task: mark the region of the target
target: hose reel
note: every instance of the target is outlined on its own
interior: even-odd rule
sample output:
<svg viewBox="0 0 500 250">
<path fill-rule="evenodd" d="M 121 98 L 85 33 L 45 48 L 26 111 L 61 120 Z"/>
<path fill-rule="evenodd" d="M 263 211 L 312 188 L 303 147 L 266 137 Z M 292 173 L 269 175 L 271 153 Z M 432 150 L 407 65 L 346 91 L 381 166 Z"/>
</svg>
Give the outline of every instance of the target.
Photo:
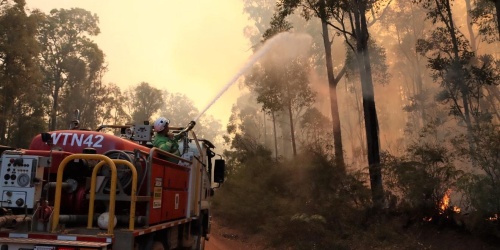
<svg viewBox="0 0 500 250">
<path fill-rule="evenodd" d="M 145 160 L 137 159 L 134 155 L 134 153 L 129 151 L 112 150 L 105 153 L 106 156 L 112 159 L 116 159 L 125 160 L 131 162 L 135 167 L 137 171 L 138 177 L 137 175 L 138 182 L 141 180 L 144 174 L 143 166 L 140 162 L 145 162 Z M 116 164 L 117 174 L 117 183 L 121 187 L 117 187 L 117 193 L 122 190 L 129 195 L 131 187 L 132 181 L 132 173 L 129 167 L 123 164 Z M 110 190 L 110 186 L 111 172 L 109 167 L 106 163 L 99 171 L 98 175 L 106 177 L 102 185 L 106 185 L 102 189 L 104 193 L 109 194 Z"/>
</svg>

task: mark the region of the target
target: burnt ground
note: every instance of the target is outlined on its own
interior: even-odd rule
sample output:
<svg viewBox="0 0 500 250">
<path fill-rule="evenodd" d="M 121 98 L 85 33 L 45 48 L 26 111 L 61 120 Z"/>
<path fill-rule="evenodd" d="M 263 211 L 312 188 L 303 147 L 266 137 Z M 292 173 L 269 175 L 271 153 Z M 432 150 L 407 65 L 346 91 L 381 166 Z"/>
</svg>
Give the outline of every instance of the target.
<svg viewBox="0 0 500 250">
<path fill-rule="evenodd" d="M 486 250 L 500 249 L 500 244 L 497 238 L 491 235 L 489 236 L 477 236 L 459 229 L 448 228 L 444 229 L 438 229 L 431 227 L 420 229 L 418 233 L 414 234 L 418 242 L 422 243 L 423 249 L 439 249 L 445 250 L 449 249 L 458 250 L 473 250 L 477 249 Z"/>
<path fill-rule="evenodd" d="M 366 241 L 362 240 L 362 245 L 353 244 L 351 249 L 398 249 L 449 250 L 487 250 L 500 249 L 500 237 L 492 235 L 475 235 L 468 232 L 460 227 L 447 225 L 443 226 L 430 223 L 426 225 L 413 226 L 399 233 L 402 237 L 398 240 L 394 240 L 381 244 L 376 244 L 372 245 L 366 244 Z M 258 250 L 263 249 L 270 250 L 274 248 L 267 247 L 264 237 L 257 235 L 246 235 L 239 230 L 231 227 L 227 225 L 223 225 L 216 220 L 212 220 L 212 230 L 210 239 L 206 244 L 206 250 Z"/>
<path fill-rule="evenodd" d="M 221 224 L 216 220 L 212 219 L 212 225 L 210 239 L 206 243 L 205 250 L 252 250 L 269 249 L 265 247 L 265 241 L 260 237 L 255 235 L 253 236 L 249 236 L 242 233 L 238 230 Z"/>
</svg>

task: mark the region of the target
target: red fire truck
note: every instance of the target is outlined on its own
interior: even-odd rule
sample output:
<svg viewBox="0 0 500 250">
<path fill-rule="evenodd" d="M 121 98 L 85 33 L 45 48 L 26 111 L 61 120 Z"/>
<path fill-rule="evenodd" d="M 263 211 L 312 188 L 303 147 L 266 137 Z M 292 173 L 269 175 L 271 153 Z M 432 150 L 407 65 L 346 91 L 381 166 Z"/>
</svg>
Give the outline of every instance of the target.
<svg viewBox="0 0 500 250">
<path fill-rule="evenodd" d="M 1 146 L 0 181 L 0 250 L 13 250 L 111 249 L 115 250 L 140 249 L 203 249 L 210 232 L 210 200 L 215 188 L 223 184 L 225 163 L 223 159 L 212 151 L 215 147 L 210 141 L 198 138 L 193 130 L 194 122 L 185 127 L 170 127 L 170 131 L 186 134 L 180 144 L 181 158 L 152 146 L 153 130 L 149 123 L 129 125 L 104 125 L 95 130 L 80 129 L 77 118 L 69 129 L 40 134 L 33 139 L 28 149 L 14 149 Z"/>
</svg>

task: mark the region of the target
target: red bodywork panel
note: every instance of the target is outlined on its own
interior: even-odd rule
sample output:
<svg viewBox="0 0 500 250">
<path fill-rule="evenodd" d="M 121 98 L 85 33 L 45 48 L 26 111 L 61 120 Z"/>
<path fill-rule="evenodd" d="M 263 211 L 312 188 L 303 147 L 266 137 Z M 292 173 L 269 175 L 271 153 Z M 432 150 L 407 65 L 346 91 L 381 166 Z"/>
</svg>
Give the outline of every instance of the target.
<svg viewBox="0 0 500 250">
<path fill-rule="evenodd" d="M 138 149 L 144 153 L 148 153 L 150 149 L 146 146 L 140 145 L 132 141 L 109 134 L 95 131 L 77 130 L 62 130 L 58 131 L 50 132 L 54 149 L 52 153 L 51 173 L 57 173 L 58 166 L 63 159 L 71 154 L 82 153 L 85 148 L 94 148 L 98 154 L 104 154 L 111 150 L 116 150 L 131 151 Z M 28 150 L 26 150 L 26 154 L 30 154 L 44 156 L 50 156 L 50 146 L 43 142 L 40 135 L 37 135 L 32 141 Z"/>
<path fill-rule="evenodd" d="M 135 148 L 145 152 L 149 152 L 149 148 L 138 144 L 136 142 L 121 138 L 114 135 L 95 131 L 77 130 L 62 130 L 60 131 L 50 132 L 54 146 L 61 149 L 64 151 L 74 153 L 82 153 L 84 148 L 95 148 L 98 154 L 103 154 L 110 150 L 126 150 L 133 151 Z M 31 150 L 45 150 L 50 151 L 50 146 L 43 142 L 40 135 L 37 135 L 32 141 L 29 148 Z"/>
<path fill-rule="evenodd" d="M 162 221 L 168 221 L 172 220 L 186 217 L 186 213 L 188 197 L 188 191 L 180 191 L 167 189 L 163 189 L 163 195 L 162 216 Z"/>
<path fill-rule="evenodd" d="M 186 191 L 188 190 L 189 174 L 190 173 L 188 168 L 175 165 L 174 166 L 173 164 L 166 167 L 164 173 L 164 182 L 163 187 L 167 189 L 170 189 Z"/>
<path fill-rule="evenodd" d="M 162 159 L 154 158 L 152 168 L 152 178 L 151 189 L 153 193 L 151 198 L 150 223 L 153 224 L 164 221 L 185 217 L 188 203 L 187 197 L 188 193 L 189 178 L 190 168 L 181 166 Z"/>
</svg>

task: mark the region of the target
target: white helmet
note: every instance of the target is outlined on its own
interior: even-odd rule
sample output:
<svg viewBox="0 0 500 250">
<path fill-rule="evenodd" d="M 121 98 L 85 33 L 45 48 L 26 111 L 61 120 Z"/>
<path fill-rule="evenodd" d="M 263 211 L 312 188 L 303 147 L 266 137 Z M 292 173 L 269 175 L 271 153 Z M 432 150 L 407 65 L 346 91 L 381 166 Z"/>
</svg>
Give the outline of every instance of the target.
<svg viewBox="0 0 500 250">
<path fill-rule="evenodd" d="M 167 119 L 163 117 L 159 117 L 154 123 L 154 130 L 157 132 L 163 131 L 164 130 L 167 125 L 168 127 L 168 125 L 170 121 Z"/>
</svg>

